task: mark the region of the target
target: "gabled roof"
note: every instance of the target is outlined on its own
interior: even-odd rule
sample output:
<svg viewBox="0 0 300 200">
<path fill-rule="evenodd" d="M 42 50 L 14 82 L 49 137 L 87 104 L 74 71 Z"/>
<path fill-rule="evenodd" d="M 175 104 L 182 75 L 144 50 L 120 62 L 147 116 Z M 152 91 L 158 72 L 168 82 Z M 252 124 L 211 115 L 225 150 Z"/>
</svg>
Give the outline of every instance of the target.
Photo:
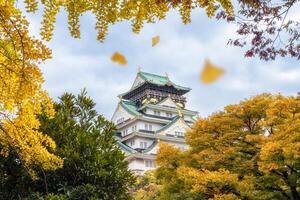
<svg viewBox="0 0 300 200">
<path fill-rule="evenodd" d="M 158 145 L 158 141 L 155 140 L 147 149 L 143 150 L 143 153 L 147 153 L 151 151 L 153 149 Z"/>
<path fill-rule="evenodd" d="M 178 112 L 178 109 L 176 108 L 164 106 L 157 104 L 146 104 L 141 107 L 137 109 L 139 110 L 139 111 L 144 109 L 147 108 L 157 109 L 167 111 L 174 112 Z M 198 112 L 197 111 L 193 111 L 185 109 L 180 109 L 181 112 L 186 115 L 194 116 L 198 115 Z"/>
<path fill-rule="evenodd" d="M 140 115 L 142 114 L 138 112 L 135 103 L 129 100 L 126 100 L 122 99 L 120 103 L 121 106 L 127 111 L 131 114 L 136 115 L 134 116 Z"/>
<path fill-rule="evenodd" d="M 181 117 L 179 116 L 177 116 L 173 118 L 171 122 L 167 124 L 160 129 L 155 132 L 158 133 L 163 131 L 167 129 L 177 122 L 177 121 L 181 119 Z"/>
<path fill-rule="evenodd" d="M 149 83 L 156 84 L 154 85 L 164 86 L 169 85 L 167 86 L 172 86 L 177 89 L 180 90 L 190 91 L 191 89 L 187 87 L 180 86 L 174 83 L 170 80 L 168 76 L 163 76 L 149 73 L 145 72 L 138 72 L 137 76 L 138 76 L 144 80 L 145 81 Z"/>
<path fill-rule="evenodd" d="M 175 102 L 173 102 L 175 101 L 170 98 L 172 97 L 167 96 L 169 97 L 164 98 L 164 99 L 157 103 L 157 105 L 165 106 L 177 108 L 177 106 Z M 166 103 L 169 102 L 169 104 Z"/>
</svg>

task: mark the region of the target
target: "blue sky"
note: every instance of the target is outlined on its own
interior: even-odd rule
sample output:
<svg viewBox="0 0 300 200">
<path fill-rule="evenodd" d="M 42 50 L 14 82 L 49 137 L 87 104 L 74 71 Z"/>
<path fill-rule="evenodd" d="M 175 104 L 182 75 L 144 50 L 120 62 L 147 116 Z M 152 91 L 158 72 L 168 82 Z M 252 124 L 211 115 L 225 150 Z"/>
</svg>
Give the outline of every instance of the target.
<svg viewBox="0 0 300 200">
<path fill-rule="evenodd" d="M 198 9 L 192 13 L 192 23 L 187 25 L 182 24 L 177 10 L 169 13 L 166 20 L 153 24 L 146 24 L 139 35 L 132 33 L 130 24 L 126 22 L 116 24 L 110 27 L 108 36 L 103 44 L 96 40 L 97 33 L 94 29 L 95 21 L 94 17 L 88 14 L 81 17 L 81 39 L 73 39 L 69 34 L 67 26 L 67 14 L 63 12 L 58 15 L 54 36 L 52 40 L 46 43 L 53 51 L 53 59 L 47 61 L 41 65 L 45 80 L 44 88 L 48 90 L 51 96 L 55 99 L 65 92 L 79 93 L 82 88 L 86 88 L 89 94 L 97 104 L 97 111 L 110 119 L 118 102 L 117 95 L 127 91 L 133 82 L 139 65 L 143 71 L 164 75 L 166 72 L 175 83 L 186 86 L 191 87 L 192 91 L 187 96 L 189 109 L 197 110 L 201 116 L 206 116 L 218 110 L 222 109 L 225 105 L 238 103 L 239 101 L 254 95 L 265 92 L 274 93 L 281 93 L 287 95 L 295 95 L 300 89 L 300 65 L 298 60 L 288 58 L 280 59 L 271 62 L 267 62 L 256 59 L 244 58 L 244 49 L 228 46 L 227 42 L 229 38 L 234 37 L 236 27 L 221 21 L 207 18 L 203 10 Z M 211 85 L 203 85 L 199 80 L 199 74 L 203 66 L 205 59 L 209 59 L 215 64 L 224 68 L 227 73 L 219 80 Z M 30 22 L 31 34 L 38 36 L 41 18 L 40 14 L 26 14 Z M 127 66 L 120 66 L 110 61 L 110 57 L 116 51 L 121 52 L 128 60 Z M 300 8 L 295 7 L 290 14 L 290 18 L 300 21 Z M 151 38 L 159 34 L 162 41 L 156 46 L 151 48 Z"/>
</svg>

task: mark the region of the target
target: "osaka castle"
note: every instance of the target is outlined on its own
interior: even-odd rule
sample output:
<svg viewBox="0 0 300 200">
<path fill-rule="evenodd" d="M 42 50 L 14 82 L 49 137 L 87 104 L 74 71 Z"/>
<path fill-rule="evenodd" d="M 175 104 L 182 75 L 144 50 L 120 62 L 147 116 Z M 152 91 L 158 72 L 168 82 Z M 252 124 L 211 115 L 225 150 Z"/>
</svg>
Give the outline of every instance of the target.
<svg viewBox="0 0 300 200">
<path fill-rule="evenodd" d="M 112 117 L 112 121 L 117 125 L 117 138 L 118 144 L 126 156 L 126 159 L 129 163 L 129 168 L 135 172 L 141 174 L 156 167 L 155 162 L 159 142 L 165 142 L 176 146 L 184 150 L 188 148 L 185 142 L 185 131 L 190 128 L 198 116 L 198 112 L 186 109 L 186 98 L 184 95 L 190 91 L 190 88 L 178 85 L 171 81 L 168 75 L 164 76 L 139 71 L 129 91 L 119 95 L 119 102 L 115 111 Z"/>
</svg>

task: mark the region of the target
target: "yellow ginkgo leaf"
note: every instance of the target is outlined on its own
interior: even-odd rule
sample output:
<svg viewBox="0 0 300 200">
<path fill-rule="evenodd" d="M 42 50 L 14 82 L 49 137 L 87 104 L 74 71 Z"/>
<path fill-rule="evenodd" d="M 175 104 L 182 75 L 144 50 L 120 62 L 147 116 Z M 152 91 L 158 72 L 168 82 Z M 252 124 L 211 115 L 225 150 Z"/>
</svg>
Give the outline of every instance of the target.
<svg viewBox="0 0 300 200">
<path fill-rule="evenodd" d="M 216 66 L 209 61 L 207 60 L 205 63 L 204 67 L 200 75 L 200 80 L 205 84 L 210 84 L 214 82 L 219 78 L 225 73 L 225 70 L 222 68 Z"/>
<path fill-rule="evenodd" d="M 152 38 L 152 47 L 153 47 L 159 43 L 160 41 L 160 36 L 156 36 Z"/>
<path fill-rule="evenodd" d="M 116 52 L 112 55 L 111 60 L 114 62 L 116 62 L 122 65 L 126 65 L 127 63 L 127 61 L 125 57 L 121 54 L 117 52 Z"/>
</svg>

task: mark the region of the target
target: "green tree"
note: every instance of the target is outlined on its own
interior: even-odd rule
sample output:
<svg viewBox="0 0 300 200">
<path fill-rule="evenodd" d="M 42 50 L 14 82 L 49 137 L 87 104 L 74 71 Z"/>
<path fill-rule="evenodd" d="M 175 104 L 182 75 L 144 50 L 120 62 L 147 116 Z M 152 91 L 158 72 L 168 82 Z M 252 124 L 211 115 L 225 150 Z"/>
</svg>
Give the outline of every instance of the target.
<svg viewBox="0 0 300 200">
<path fill-rule="evenodd" d="M 158 199 L 200 199 L 287 199 L 300 200 L 300 96 L 290 97 L 279 95 L 262 94 L 243 101 L 236 105 L 226 106 L 224 110 L 213 114 L 209 117 L 198 120 L 192 129 L 188 131 L 186 140 L 190 147 L 188 151 L 183 152 L 171 145 L 161 144 L 157 159 L 158 169 L 155 176 L 162 184 L 161 195 Z"/>
<path fill-rule="evenodd" d="M 128 170 L 124 155 L 118 147 L 114 135 L 116 130 L 114 125 L 96 112 L 94 108 L 95 104 L 92 99 L 88 97 L 84 90 L 82 93 L 76 96 L 69 93 L 64 94 L 59 98 L 59 102 L 54 105 L 56 113 L 54 118 L 49 118 L 46 114 L 40 116 L 40 131 L 53 138 L 57 145 L 57 149 L 55 153 L 61 157 L 64 161 L 63 167 L 55 171 L 46 171 L 41 168 L 36 169 L 39 173 L 39 179 L 34 181 L 29 178 L 26 174 L 26 170 L 20 166 L 10 164 L 9 160 L 2 162 L 2 174 L 10 173 L 10 178 L 1 182 L 0 193 L 6 199 L 15 199 L 19 198 L 36 199 L 118 199 L 130 199 L 129 189 L 134 183 L 135 179 L 131 172 Z M 13 157 L 6 158 L 13 160 Z"/>
</svg>

